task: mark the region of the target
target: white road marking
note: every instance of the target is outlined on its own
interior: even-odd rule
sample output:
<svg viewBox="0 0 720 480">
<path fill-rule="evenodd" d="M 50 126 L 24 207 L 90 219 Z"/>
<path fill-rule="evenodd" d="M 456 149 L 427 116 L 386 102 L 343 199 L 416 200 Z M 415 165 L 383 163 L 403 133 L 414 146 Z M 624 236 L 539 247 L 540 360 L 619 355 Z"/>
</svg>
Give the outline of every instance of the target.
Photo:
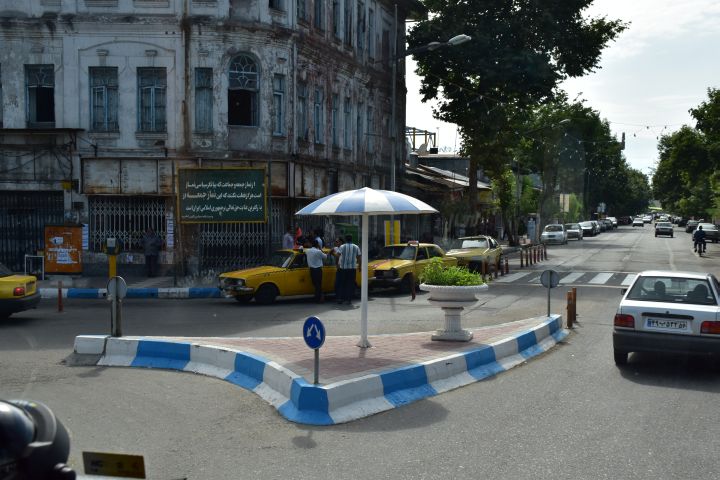
<svg viewBox="0 0 720 480">
<path fill-rule="evenodd" d="M 612 271 L 611 273 L 602 273 L 598 274 L 587 283 L 591 284 L 603 284 L 607 282 L 613 275 Z"/>
<path fill-rule="evenodd" d="M 526 276 L 536 272 L 528 271 L 530 272 L 518 272 L 507 275 L 494 280 L 494 282 L 507 283 L 512 282 Z"/>
<path fill-rule="evenodd" d="M 562 284 L 572 283 L 574 282 L 585 274 L 587 272 L 573 272 L 562 278 L 559 283 Z"/>
<path fill-rule="evenodd" d="M 631 274 L 626 275 L 626 276 L 621 283 L 622 286 L 627 286 L 631 284 L 635 278 L 637 274 L 633 274 L 635 273 Z"/>
</svg>

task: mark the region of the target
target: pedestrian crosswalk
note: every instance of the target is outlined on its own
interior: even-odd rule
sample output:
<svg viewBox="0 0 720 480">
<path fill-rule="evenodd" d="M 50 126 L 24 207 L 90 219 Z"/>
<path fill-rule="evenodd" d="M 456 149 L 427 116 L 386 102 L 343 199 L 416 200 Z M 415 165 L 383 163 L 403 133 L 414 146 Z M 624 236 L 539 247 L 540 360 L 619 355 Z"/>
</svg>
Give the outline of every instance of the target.
<svg viewBox="0 0 720 480">
<path fill-rule="evenodd" d="M 637 274 L 626 272 L 614 272 L 562 271 L 558 271 L 561 285 L 606 286 L 625 287 L 630 285 Z M 540 284 L 540 277 L 542 272 L 537 270 L 529 270 L 527 271 L 519 271 L 493 279 L 493 282 L 509 284 Z"/>
</svg>

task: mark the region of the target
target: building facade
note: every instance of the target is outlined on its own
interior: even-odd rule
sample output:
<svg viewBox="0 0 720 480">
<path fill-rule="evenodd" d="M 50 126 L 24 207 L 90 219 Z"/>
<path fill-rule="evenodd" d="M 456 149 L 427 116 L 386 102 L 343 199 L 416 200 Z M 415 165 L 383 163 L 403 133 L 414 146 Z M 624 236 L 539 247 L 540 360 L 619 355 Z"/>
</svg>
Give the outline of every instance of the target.
<svg viewBox="0 0 720 480">
<path fill-rule="evenodd" d="M 392 66 L 402 55 L 394 55 L 394 43 L 404 49 L 404 19 L 422 14 L 425 8 L 413 0 L 3 0 L 0 9 L 0 260 L 18 271 L 23 255 L 42 250 L 42 225 L 65 223 L 84 225 L 83 258 L 85 272 L 100 272 L 107 266 L 102 247 L 107 238 L 117 238 L 123 248 L 120 271 L 142 266 L 142 237 L 150 227 L 166 241 L 160 260 L 164 270 L 173 268 L 189 273 L 255 264 L 265 256 L 269 245 L 278 245 L 287 224 L 300 222 L 304 228 L 327 228 L 316 219 L 294 219 L 292 213 L 312 200 L 334 192 L 366 186 L 389 189 L 391 148 L 396 148 L 396 158 L 404 158 L 404 141 L 395 141 L 391 132 L 402 132 L 405 107 L 404 92 L 396 97 L 397 121 L 391 126 Z M 270 192 L 268 223 L 178 223 L 176 178 L 179 168 L 232 168 L 237 167 L 264 167 Z"/>
</svg>

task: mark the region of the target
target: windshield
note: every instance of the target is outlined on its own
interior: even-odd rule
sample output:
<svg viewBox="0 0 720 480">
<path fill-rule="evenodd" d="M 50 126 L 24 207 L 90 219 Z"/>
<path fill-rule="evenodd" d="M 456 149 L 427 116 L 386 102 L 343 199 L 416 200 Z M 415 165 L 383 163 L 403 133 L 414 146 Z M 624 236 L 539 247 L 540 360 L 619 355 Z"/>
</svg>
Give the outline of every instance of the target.
<svg viewBox="0 0 720 480">
<path fill-rule="evenodd" d="M 287 268 L 294 254 L 290 252 L 282 251 L 275 251 L 271 256 L 269 260 L 265 265 L 281 268 Z"/>
<path fill-rule="evenodd" d="M 392 246 L 387 246 L 382 249 L 378 257 L 380 259 L 393 259 L 414 260 L 416 255 L 417 248 L 416 246 L 402 245 L 390 245 Z"/>
<path fill-rule="evenodd" d="M 636 281 L 627 296 L 628 300 L 681 303 L 711 305 L 715 305 L 716 301 L 713 294 L 708 281 L 704 279 L 652 276 L 643 276 Z"/>
<path fill-rule="evenodd" d="M 471 240 L 463 240 L 461 248 L 488 248 L 488 243 L 486 239 L 475 239 Z"/>
<path fill-rule="evenodd" d="M 576 230 L 580 229 L 580 225 L 576 223 L 572 224 L 565 224 L 565 229 L 568 230 Z"/>
<path fill-rule="evenodd" d="M 592 228 L 592 224 L 589 222 L 583 222 L 579 224 L 584 228 Z"/>
<path fill-rule="evenodd" d="M 548 232 L 559 232 L 563 231 L 563 227 L 560 225 L 548 225 L 545 227 L 545 231 Z"/>
<path fill-rule="evenodd" d="M 701 226 L 703 230 L 717 230 L 717 227 L 713 224 L 704 223 L 700 223 L 699 226 Z"/>
</svg>

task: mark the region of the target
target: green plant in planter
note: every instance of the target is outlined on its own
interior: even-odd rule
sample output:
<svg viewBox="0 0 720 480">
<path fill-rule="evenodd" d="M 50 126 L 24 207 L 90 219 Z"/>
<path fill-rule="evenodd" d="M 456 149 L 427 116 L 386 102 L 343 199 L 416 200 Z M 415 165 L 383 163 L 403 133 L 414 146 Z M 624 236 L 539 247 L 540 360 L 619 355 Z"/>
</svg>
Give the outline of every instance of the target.
<svg viewBox="0 0 720 480">
<path fill-rule="evenodd" d="M 474 273 L 470 271 L 465 267 L 453 266 L 448 266 L 444 265 L 441 259 L 436 257 L 432 259 L 420 275 L 420 281 L 425 284 L 429 285 L 448 286 L 469 286 L 482 285 L 485 283 L 480 274 Z"/>
</svg>

